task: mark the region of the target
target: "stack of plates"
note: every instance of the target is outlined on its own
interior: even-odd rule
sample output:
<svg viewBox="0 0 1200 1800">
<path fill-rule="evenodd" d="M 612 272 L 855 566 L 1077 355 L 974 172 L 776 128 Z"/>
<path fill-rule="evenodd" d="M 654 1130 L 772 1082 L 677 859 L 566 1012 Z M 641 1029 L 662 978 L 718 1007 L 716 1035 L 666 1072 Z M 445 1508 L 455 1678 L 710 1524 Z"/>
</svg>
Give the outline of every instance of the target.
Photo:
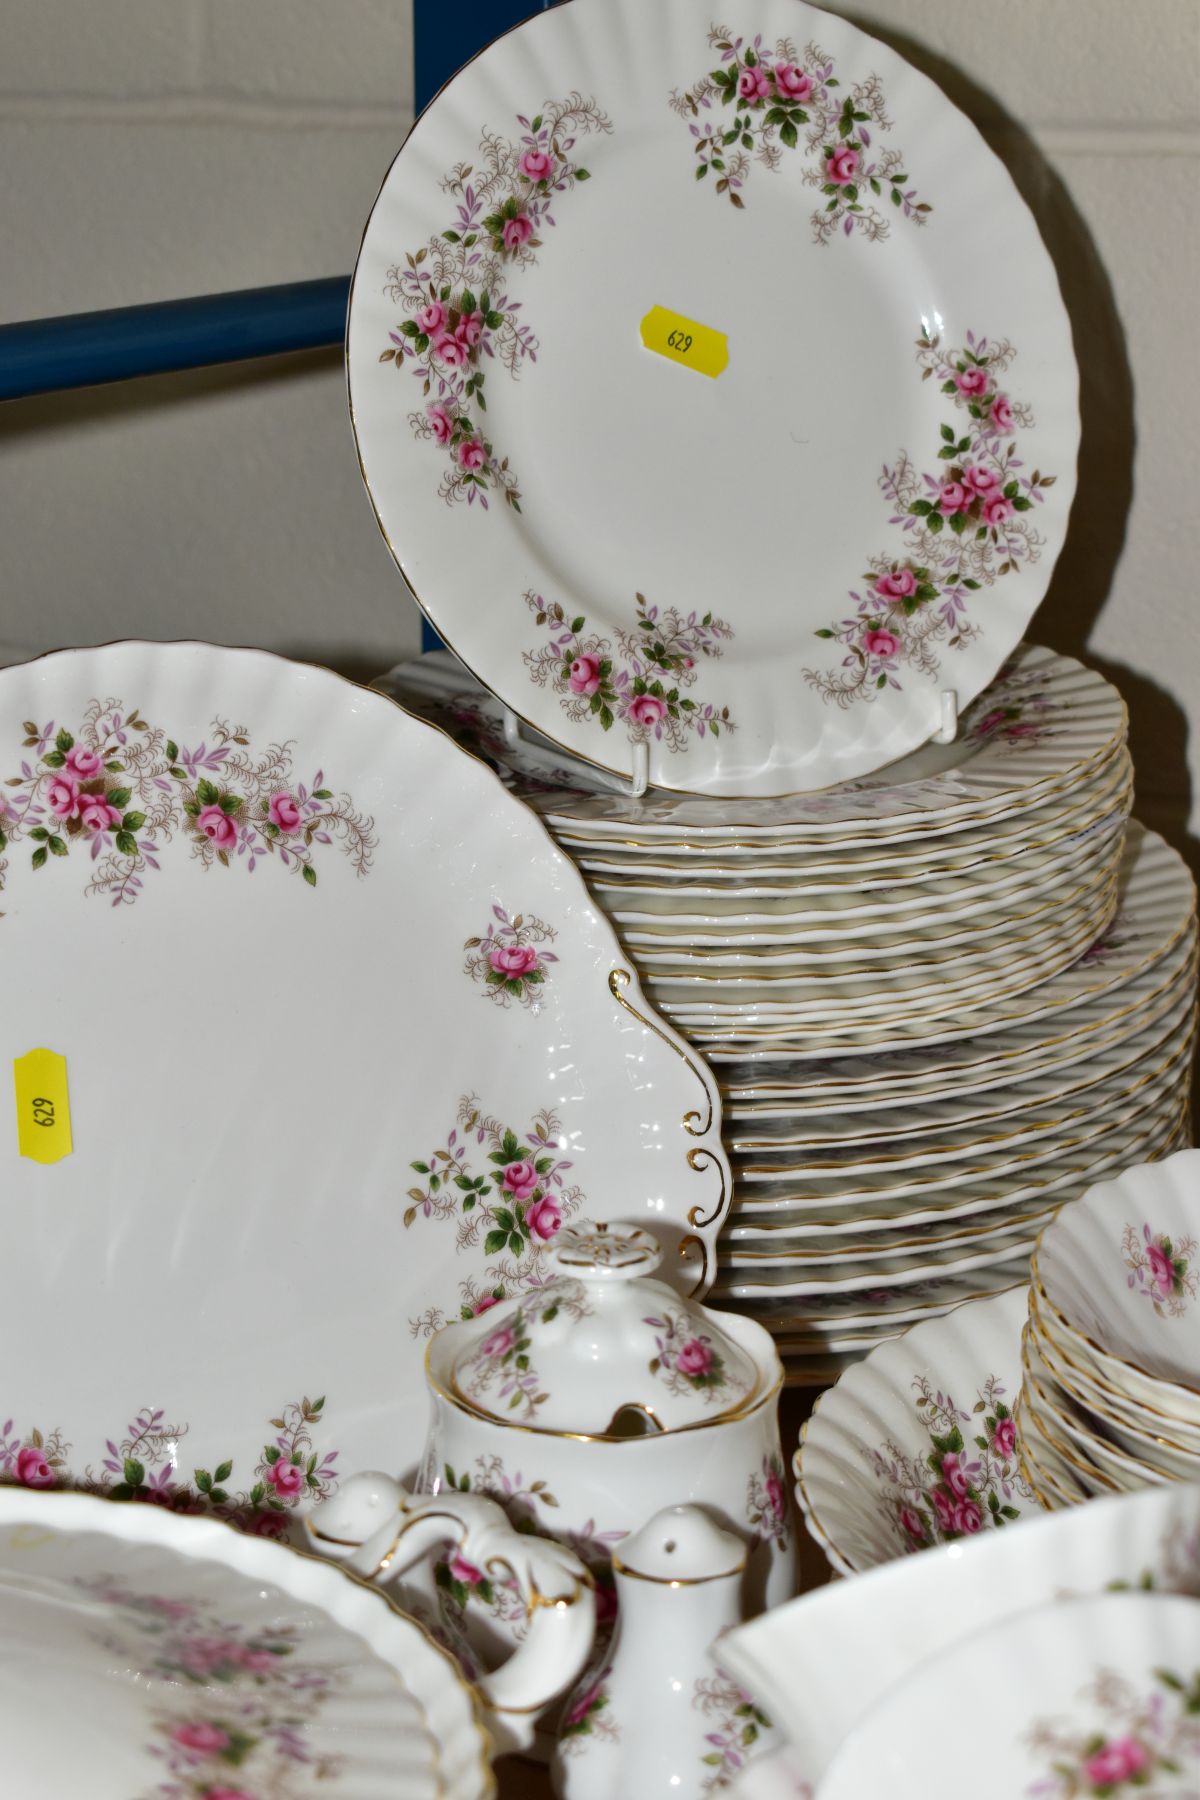
<svg viewBox="0 0 1200 1800">
<path fill-rule="evenodd" d="M 1200 1151 L 1186 1151 L 1155 1167 L 1135 1168 L 1094 1188 L 1060 1214 L 1041 1236 L 1035 1257 L 1028 1318 L 1022 1344 L 1023 1383 L 1017 1411 L 1023 1461 L 1030 1483 L 1046 1507 L 1057 1508 L 1106 1493 L 1200 1477 Z"/>
<path fill-rule="evenodd" d="M 737 1181 L 714 1293 L 773 1329 L 794 1380 L 818 1382 L 908 1323 L 1023 1280 L 1036 1233 L 1050 1212 L 1108 1170 L 1164 1154 L 1183 1140 L 1194 1024 L 1195 888 L 1182 862 L 1156 835 L 1126 824 L 1130 774 L 1121 699 L 1104 680 L 1067 658 L 1026 646 L 966 717 L 955 745 L 924 750 L 881 776 L 813 796 L 735 802 L 656 794 L 640 801 L 582 786 L 551 749 L 506 741 L 501 706 L 443 653 L 393 671 L 380 685 L 492 762 L 577 860 L 661 1008 L 714 1065 L 722 1089 L 725 1139 Z"/>
</svg>

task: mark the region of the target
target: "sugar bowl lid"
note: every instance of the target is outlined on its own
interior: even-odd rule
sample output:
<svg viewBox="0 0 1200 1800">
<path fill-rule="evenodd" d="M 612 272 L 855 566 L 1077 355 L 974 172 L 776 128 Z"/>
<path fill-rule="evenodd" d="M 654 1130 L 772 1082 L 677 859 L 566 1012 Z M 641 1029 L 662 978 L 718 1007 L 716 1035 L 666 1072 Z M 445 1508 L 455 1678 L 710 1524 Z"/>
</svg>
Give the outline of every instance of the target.
<svg viewBox="0 0 1200 1800">
<path fill-rule="evenodd" d="M 760 1377 L 753 1357 L 723 1329 L 718 1315 L 684 1299 L 667 1283 L 653 1277 L 663 1254 L 657 1240 L 642 1228 L 586 1222 L 562 1228 L 546 1259 L 553 1272 L 545 1284 L 499 1304 L 468 1324 L 452 1370 L 453 1398 L 472 1411 L 501 1422 L 559 1434 L 621 1439 L 713 1423 L 746 1410 L 759 1397 Z"/>
</svg>

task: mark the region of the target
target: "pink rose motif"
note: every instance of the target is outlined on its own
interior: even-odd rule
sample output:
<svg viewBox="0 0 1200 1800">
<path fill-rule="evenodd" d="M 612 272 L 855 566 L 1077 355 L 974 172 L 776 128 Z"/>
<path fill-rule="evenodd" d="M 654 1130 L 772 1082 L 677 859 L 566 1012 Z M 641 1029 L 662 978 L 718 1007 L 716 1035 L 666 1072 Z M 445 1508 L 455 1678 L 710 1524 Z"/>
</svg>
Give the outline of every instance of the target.
<svg viewBox="0 0 1200 1800">
<path fill-rule="evenodd" d="M 1147 1243 L 1146 1254 L 1153 1282 L 1163 1297 L 1168 1297 L 1173 1293 L 1176 1283 L 1176 1272 L 1172 1260 L 1158 1244 L 1152 1241 Z"/>
<path fill-rule="evenodd" d="M 545 1196 L 528 1207 L 526 1214 L 526 1224 L 531 1236 L 543 1242 L 547 1242 L 554 1237 L 562 1223 L 562 1211 L 559 1202 L 551 1196 Z"/>
<path fill-rule="evenodd" d="M 954 1511 L 954 1529 L 965 1535 L 976 1534 L 982 1527 L 982 1513 L 977 1503 L 969 1499 L 964 1499 L 959 1502 Z"/>
<path fill-rule="evenodd" d="M 275 1666 L 277 1660 L 271 1652 L 264 1650 L 241 1650 L 237 1659 L 241 1666 L 251 1673 L 267 1673 Z"/>
<path fill-rule="evenodd" d="M 968 1492 L 969 1484 L 958 1454 L 951 1452 L 943 1457 L 941 1465 L 942 1478 L 956 1498 L 965 1498 Z"/>
<path fill-rule="evenodd" d="M 941 484 L 939 491 L 938 507 L 942 514 L 948 517 L 967 510 L 972 504 L 975 496 L 960 481 L 948 480 Z"/>
<path fill-rule="evenodd" d="M 932 1492 L 931 1497 L 937 1517 L 938 1524 L 943 1531 L 947 1532 L 955 1529 L 955 1503 L 952 1497 L 938 1486 Z"/>
<path fill-rule="evenodd" d="M 1015 427 L 1015 420 L 1010 401 L 1006 395 L 998 392 L 993 397 L 991 409 L 991 421 L 1001 431 L 1007 432 Z"/>
<path fill-rule="evenodd" d="M 505 220 L 502 231 L 503 246 L 510 251 L 514 251 L 524 246 L 533 235 L 533 223 L 526 214 L 520 214 Z"/>
<path fill-rule="evenodd" d="M 448 1560 L 448 1569 L 453 1579 L 471 1587 L 480 1585 L 485 1579 L 483 1572 L 456 1551 Z"/>
<path fill-rule="evenodd" d="M 448 445 L 453 433 L 453 421 L 445 408 L 437 404 L 430 404 L 426 409 L 435 442 L 442 446 Z"/>
<path fill-rule="evenodd" d="M 66 819 L 74 816 L 79 806 L 79 782 L 73 775 L 59 774 L 52 779 L 47 790 L 47 799 L 51 809 L 58 817 Z"/>
<path fill-rule="evenodd" d="M 595 1705 L 601 1693 L 601 1683 L 597 1683 L 585 1691 L 568 1711 L 564 1721 L 565 1726 L 577 1725 L 583 1722 Z"/>
<path fill-rule="evenodd" d="M 1004 725 L 1007 715 L 1005 709 L 997 708 L 991 711 L 981 719 L 975 729 L 978 735 L 989 735 Z"/>
<path fill-rule="evenodd" d="M 532 946 L 510 945 L 497 945 L 490 950 L 488 958 L 493 970 L 510 978 L 521 978 L 535 971 L 539 966 L 538 952 Z"/>
<path fill-rule="evenodd" d="M 275 1489 L 280 1498 L 296 1497 L 304 1488 L 306 1480 L 304 1467 L 293 1463 L 281 1455 L 278 1460 L 266 1470 L 266 1479 Z"/>
<path fill-rule="evenodd" d="M 667 712 L 667 704 L 662 698 L 646 694 L 633 697 L 628 709 L 628 716 L 636 725 L 647 728 L 658 727 Z"/>
<path fill-rule="evenodd" d="M 484 314 L 477 310 L 461 317 L 455 332 L 455 337 L 470 348 L 476 347 L 481 339 L 484 323 Z"/>
<path fill-rule="evenodd" d="M 484 1339 L 480 1346 L 480 1355 L 489 1360 L 493 1360 L 507 1354 L 516 1342 L 514 1331 L 509 1327 L 503 1326 L 495 1329 Z"/>
<path fill-rule="evenodd" d="M 1000 480 L 998 475 L 993 469 L 980 465 L 968 465 L 963 469 L 962 478 L 963 485 L 974 495 L 986 500 L 1000 489 Z"/>
<path fill-rule="evenodd" d="M 924 1543 L 926 1535 L 924 1523 L 919 1514 L 913 1509 L 906 1506 L 900 1508 L 898 1516 L 900 1524 L 908 1537 L 915 1543 Z"/>
<path fill-rule="evenodd" d="M 572 662 L 569 678 L 569 685 L 572 692 L 587 697 L 597 692 L 600 684 L 600 661 L 595 655 L 583 654 Z"/>
<path fill-rule="evenodd" d="M 211 804 L 204 807 L 198 815 L 196 822 L 198 829 L 215 844 L 218 850 L 228 850 L 236 844 L 237 828 L 233 818 L 224 812 L 219 805 Z"/>
<path fill-rule="evenodd" d="M 32 1445 L 25 1445 L 18 1452 L 15 1463 L 15 1476 L 20 1484 L 33 1488 L 49 1488 L 55 1485 L 55 1475 L 46 1458 L 43 1449 Z"/>
<path fill-rule="evenodd" d="M 177 1726 L 171 1733 L 172 1739 L 183 1747 L 205 1756 L 219 1755 L 229 1747 L 231 1741 L 227 1732 L 218 1725 L 204 1721 Z"/>
<path fill-rule="evenodd" d="M 1131 1736 L 1106 1743 L 1084 1763 L 1084 1773 L 1096 1788 L 1105 1788 L 1133 1778 L 1145 1770 L 1149 1761 L 1148 1753 L 1138 1740 Z"/>
<path fill-rule="evenodd" d="M 269 811 L 270 820 L 284 833 L 291 833 L 298 829 L 303 821 L 300 804 L 291 793 L 287 791 L 270 796 Z"/>
<path fill-rule="evenodd" d="M 477 438 L 463 442 L 458 449 L 458 460 L 461 467 L 468 473 L 476 473 L 483 468 L 486 462 L 486 452 L 482 441 Z"/>
<path fill-rule="evenodd" d="M 82 781 L 87 781 L 96 777 L 102 769 L 102 760 L 99 754 L 86 746 L 78 743 L 67 753 L 65 767 L 72 772 Z"/>
<path fill-rule="evenodd" d="M 764 1479 L 764 1487 L 771 1510 L 778 1519 L 782 1519 L 785 1511 L 785 1501 L 783 1485 L 777 1473 L 769 1469 Z"/>
<path fill-rule="evenodd" d="M 712 1353 L 710 1347 L 700 1338 L 692 1338 L 682 1345 L 676 1357 L 676 1366 L 679 1372 L 691 1378 L 702 1377 L 710 1372 L 712 1364 Z"/>
<path fill-rule="evenodd" d="M 862 644 L 867 653 L 885 658 L 895 655 L 900 650 L 900 640 L 891 632 L 881 628 L 869 628 L 863 635 Z"/>
<path fill-rule="evenodd" d="M 1015 1452 L 1015 1424 L 1011 1417 L 998 1420 L 993 1437 L 993 1447 L 996 1454 L 1005 1460 L 1010 1460 Z"/>
<path fill-rule="evenodd" d="M 550 154 L 540 149 L 532 148 L 525 151 L 519 161 L 519 169 L 531 182 L 536 183 L 550 178 L 553 168 L 553 159 Z"/>
<path fill-rule="evenodd" d="M 910 598 L 915 594 L 917 586 L 916 576 L 908 568 L 886 573 L 879 578 L 875 585 L 875 592 L 881 597 L 890 602 Z"/>
<path fill-rule="evenodd" d="M 524 1200 L 529 1198 L 537 1187 L 539 1178 L 533 1164 L 526 1160 L 520 1160 L 505 1166 L 502 1175 L 502 1184 L 506 1191 L 516 1200 Z"/>
<path fill-rule="evenodd" d="M 740 99 L 751 100 L 768 97 L 770 90 L 770 84 L 767 74 L 761 66 L 743 68 L 738 79 L 737 89 Z"/>
<path fill-rule="evenodd" d="M 498 1304 L 497 1296 L 488 1294 L 473 1305 L 472 1316 L 478 1316 Z"/>
<path fill-rule="evenodd" d="M 998 527 L 1012 514 L 1012 502 L 1002 494 L 995 494 L 983 501 L 982 510 L 983 521 L 989 526 Z"/>
<path fill-rule="evenodd" d="M 97 834 L 120 824 L 122 815 L 118 809 L 110 804 L 102 795 L 82 795 L 80 798 L 78 815 L 84 828 L 93 834 Z"/>
<path fill-rule="evenodd" d="M 810 98 L 813 90 L 813 79 L 793 64 L 780 62 L 776 64 L 773 71 L 776 89 L 780 97 L 802 104 Z"/>
<path fill-rule="evenodd" d="M 986 370 L 976 366 L 968 366 L 966 369 L 955 373 L 954 380 L 959 393 L 968 398 L 976 398 L 986 393 L 990 384 Z"/>
<path fill-rule="evenodd" d="M 432 347 L 434 355 L 448 368 L 456 368 L 465 365 L 470 359 L 470 347 L 458 337 L 444 334 L 436 339 Z"/>
<path fill-rule="evenodd" d="M 827 160 L 826 174 L 829 181 L 837 185 L 846 186 L 854 182 L 860 163 L 859 152 L 843 145 L 834 148 Z"/>
<path fill-rule="evenodd" d="M 437 337 L 444 327 L 447 316 L 445 307 L 440 301 L 432 301 L 423 309 L 416 314 L 415 322 L 419 331 L 432 339 Z"/>
</svg>

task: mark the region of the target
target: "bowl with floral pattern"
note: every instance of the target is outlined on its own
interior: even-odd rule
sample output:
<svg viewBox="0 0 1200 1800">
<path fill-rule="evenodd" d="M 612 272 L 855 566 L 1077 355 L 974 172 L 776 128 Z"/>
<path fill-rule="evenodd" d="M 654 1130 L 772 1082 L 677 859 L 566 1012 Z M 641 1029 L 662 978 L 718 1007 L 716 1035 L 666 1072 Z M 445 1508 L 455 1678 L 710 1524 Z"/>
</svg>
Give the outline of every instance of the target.
<svg viewBox="0 0 1200 1800">
<path fill-rule="evenodd" d="M 1018 1466 L 1013 1408 L 1020 1381 L 1020 1332 L 1027 1308 L 1025 1287 L 963 1305 L 946 1316 L 913 1326 L 899 1338 L 886 1340 L 821 1396 L 803 1430 L 794 1461 L 797 1497 L 810 1528 L 834 1568 L 844 1574 L 865 1570 L 902 1555 L 1008 1527 L 1039 1506 Z"/>
<path fill-rule="evenodd" d="M 917 1669 L 880 1702 L 847 1739 L 819 1789 L 820 1800 L 862 1800 L 865 1795 L 888 1795 L 890 1800 L 946 1800 L 962 1792 L 964 1767 L 971 1767 L 970 1790 L 976 1800 L 1070 1800 L 1090 1796 L 1193 1800 L 1200 1791 L 1200 1602 L 1177 1595 L 1124 1593 L 1056 1602 L 1030 1611 L 966 1639 Z M 937 1696 L 938 1755 L 929 1756 L 929 1696 Z"/>
<path fill-rule="evenodd" d="M 1159 1413 L 1197 1427 L 1200 1421 L 1200 1150 L 1187 1149 L 1156 1164 L 1140 1165 L 1096 1186 L 1061 1211 L 1041 1235 L 1033 1263 L 1038 1304 L 1051 1337 L 1075 1351 L 1106 1385 Z"/>
<path fill-rule="evenodd" d="M 1028 1518 L 1017 1530 L 992 1531 L 889 1563 L 812 1591 L 727 1634 L 721 1645 L 722 1664 L 792 1741 L 797 1773 L 817 1787 L 843 1741 L 878 1701 L 922 1663 L 1009 1618 L 1064 1596 L 1091 1596 L 1118 1586 L 1200 1596 L 1200 1487 L 1176 1484 Z M 925 1776 L 939 1759 L 929 1756 L 929 1694 L 920 1705 L 927 1742 L 921 1769 Z M 1007 1698 L 979 1739 L 983 1742 L 1008 1715 Z M 862 1797 L 890 1792 L 882 1783 L 861 1789 Z M 938 1741 L 947 1711 L 936 1697 Z M 951 1763 L 961 1783 L 965 1763 Z M 978 1750 L 970 1771 L 987 1760 Z"/>
</svg>

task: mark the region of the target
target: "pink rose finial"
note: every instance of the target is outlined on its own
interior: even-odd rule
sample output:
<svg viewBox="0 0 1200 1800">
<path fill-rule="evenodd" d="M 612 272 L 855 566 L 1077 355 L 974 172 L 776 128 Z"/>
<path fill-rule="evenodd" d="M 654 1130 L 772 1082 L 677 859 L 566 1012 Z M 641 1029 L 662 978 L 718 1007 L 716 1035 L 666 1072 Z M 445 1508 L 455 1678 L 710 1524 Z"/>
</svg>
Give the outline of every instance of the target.
<svg viewBox="0 0 1200 1800">
<path fill-rule="evenodd" d="M 95 835 L 112 828 L 120 824 L 122 816 L 119 810 L 108 802 L 102 794 L 81 795 L 79 802 L 78 816 L 84 829 Z"/>
<path fill-rule="evenodd" d="M 223 811 L 219 805 L 211 804 L 202 808 L 196 820 L 197 828 L 220 850 L 228 850 L 236 845 L 237 827 L 233 818 Z"/>
<path fill-rule="evenodd" d="M 228 1733 L 218 1725 L 207 1721 L 198 1721 L 193 1723 L 186 1723 L 175 1728 L 171 1734 L 173 1740 L 185 1748 L 206 1756 L 217 1756 L 230 1747 L 231 1740 Z"/>
<path fill-rule="evenodd" d="M 583 654 L 572 662 L 569 677 L 569 685 L 572 692 L 581 696 L 588 697 L 597 692 L 600 684 L 600 661 L 595 655 Z"/>
<path fill-rule="evenodd" d="M 990 416 L 993 424 L 998 430 L 1006 432 L 1012 430 L 1015 425 L 1015 419 L 1010 401 L 1007 395 L 997 392 L 993 397 Z"/>
<path fill-rule="evenodd" d="M 528 243 L 533 234 L 533 223 L 526 214 L 519 214 L 514 217 L 505 220 L 502 230 L 502 240 L 505 248 L 511 251 L 516 251 Z"/>
<path fill-rule="evenodd" d="M 66 755 L 65 767 L 73 773 L 83 782 L 94 778 L 100 773 L 103 766 L 101 757 L 97 752 L 82 744 L 76 743 Z"/>
<path fill-rule="evenodd" d="M 497 945 L 489 951 L 488 960 L 493 970 L 510 978 L 522 978 L 537 970 L 540 964 L 536 949 L 531 946 L 511 945 Z"/>
<path fill-rule="evenodd" d="M 493 1360 L 507 1354 L 512 1348 L 516 1340 L 514 1332 L 510 1327 L 500 1326 L 493 1330 L 480 1344 L 479 1354 L 487 1360 Z"/>
<path fill-rule="evenodd" d="M 533 1164 L 525 1159 L 508 1164 L 502 1172 L 502 1186 L 515 1200 L 524 1200 L 529 1198 L 537 1187 L 539 1179 L 538 1174 Z"/>
<path fill-rule="evenodd" d="M 1015 1452 L 1015 1425 L 1011 1416 L 998 1420 L 993 1437 L 993 1447 L 996 1454 L 1006 1460 L 1010 1460 Z"/>
<path fill-rule="evenodd" d="M 862 644 L 867 653 L 883 658 L 894 656 L 900 650 L 900 640 L 891 632 L 882 628 L 870 628 L 863 633 Z"/>
<path fill-rule="evenodd" d="M 561 1205 L 554 1197 L 546 1195 L 528 1207 L 526 1213 L 526 1224 L 531 1236 L 543 1242 L 547 1242 L 555 1236 L 562 1224 L 562 1212 Z"/>
<path fill-rule="evenodd" d="M 57 817 L 65 819 L 75 816 L 79 805 L 79 783 L 75 775 L 59 774 L 51 780 L 47 789 L 47 801 L 52 811 Z"/>
<path fill-rule="evenodd" d="M 953 480 L 942 481 L 939 491 L 938 506 L 941 513 L 946 517 L 968 510 L 973 502 L 974 496 L 961 482 Z"/>
<path fill-rule="evenodd" d="M 433 355 L 445 366 L 452 369 L 464 366 L 470 360 L 471 352 L 470 347 L 458 337 L 445 333 L 435 340 L 432 346 Z"/>
<path fill-rule="evenodd" d="M 955 386 L 960 394 L 968 398 L 977 398 L 986 393 L 990 384 L 986 370 L 976 366 L 970 366 L 954 375 Z"/>
<path fill-rule="evenodd" d="M 449 443 L 453 433 L 453 422 L 446 408 L 436 403 L 430 403 L 426 409 L 434 439 L 442 447 Z"/>
<path fill-rule="evenodd" d="M 300 804 L 291 793 L 285 791 L 271 796 L 269 803 L 269 817 L 282 833 L 291 833 L 298 829 L 303 821 Z"/>
<path fill-rule="evenodd" d="M 814 86 L 812 78 L 793 64 L 783 62 L 776 64 L 773 71 L 776 89 L 781 98 L 801 104 L 805 103 L 811 96 Z"/>
<path fill-rule="evenodd" d="M 525 151 L 519 160 L 520 171 L 533 183 L 550 179 L 554 165 L 552 156 L 544 150 L 531 148 Z"/>
<path fill-rule="evenodd" d="M 890 602 L 910 598 L 915 594 L 917 586 L 916 578 L 910 568 L 887 572 L 875 582 L 875 592 L 881 597 Z"/>
<path fill-rule="evenodd" d="M 676 1357 L 676 1366 L 681 1373 L 692 1378 L 708 1375 L 712 1366 L 712 1350 L 701 1338 L 692 1338 L 682 1345 Z"/>
<path fill-rule="evenodd" d="M 667 704 L 663 699 L 649 694 L 644 694 L 633 697 L 628 709 L 628 716 L 636 725 L 646 728 L 658 727 L 667 712 Z"/>
<path fill-rule="evenodd" d="M 989 527 L 998 527 L 1013 513 L 1012 501 L 1001 493 L 994 493 L 982 501 L 982 518 Z"/>
<path fill-rule="evenodd" d="M 431 301 L 426 307 L 417 313 L 415 322 L 420 332 L 435 339 L 442 331 L 447 317 L 445 306 L 440 301 Z"/>
<path fill-rule="evenodd" d="M 31 1488 L 49 1488 L 55 1485 L 55 1474 L 47 1460 L 43 1449 L 33 1445 L 24 1445 L 18 1452 L 14 1467 L 16 1478 L 19 1483 Z"/>
<path fill-rule="evenodd" d="M 999 491 L 1001 486 L 1000 479 L 995 470 L 982 465 L 968 465 L 963 468 L 962 477 L 963 485 L 974 495 L 985 499 Z"/>
<path fill-rule="evenodd" d="M 854 182 L 860 165 L 860 153 L 844 144 L 833 149 L 827 160 L 826 173 L 828 180 L 836 185 L 847 186 Z"/>
<path fill-rule="evenodd" d="M 1090 1782 L 1097 1788 L 1106 1788 L 1131 1779 L 1147 1769 L 1149 1758 L 1145 1747 L 1136 1739 L 1130 1736 L 1107 1743 L 1089 1757 L 1084 1765 L 1084 1771 Z"/>
<path fill-rule="evenodd" d="M 1163 1297 L 1168 1297 L 1173 1293 L 1176 1283 L 1176 1271 L 1172 1260 L 1158 1244 L 1152 1241 L 1147 1244 L 1146 1253 L 1153 1282 Z"/>
<path fill-rule="evenodd" d="M 463 470 L 469 473 L 476 473 L 484 467 L 487 459 L 484 445 L 477 437 L 460 443 L 458 450 L 458 461 Z"/>
<path fill-rule="evenodd" d="M 294 1497 L 303 1491 L 306 1480 L 304 1468 L 281 1456 L 278 1460 L 266 1470 L 266 1480 L 273 1486 L 280 1498 Z"/>
</svg>

